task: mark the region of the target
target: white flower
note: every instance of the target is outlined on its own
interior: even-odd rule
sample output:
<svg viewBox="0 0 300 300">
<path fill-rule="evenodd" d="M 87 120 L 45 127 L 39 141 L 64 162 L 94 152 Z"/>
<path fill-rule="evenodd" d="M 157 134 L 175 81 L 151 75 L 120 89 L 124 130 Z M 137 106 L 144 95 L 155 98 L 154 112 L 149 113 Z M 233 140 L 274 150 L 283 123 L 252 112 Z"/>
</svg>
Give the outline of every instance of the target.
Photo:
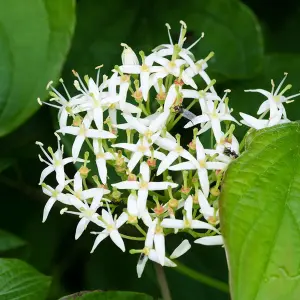
<svg viewBox="0 0 300 300">
<path fill-rule="evenodd" d="M 146 205 L 148 196 L 148 191 L 161 190 L 169 189 L 168 188 L 169 186 L 173 188 L 177 187 L 179 185 L 178 184 L 170 182 L 150 182 L 150 170 L 148 165 L 146 162 L 142 162 L 140 166 L 140 170 L 141 178 L 139 181 L 125 181 L 114 184 L 111 185 L 119 189 L 138 190 L 138 206 L 139 216 L 141 217 L 146 209 Z"/>
<path fill-rule="evenodd" d="M 200 244 L 208 246 L 213 245 L 222 245 L 224 244 L 223 237 L 220 235 L 217 235 L 213 236 L 207 236 L 199 238 L 194 241 L 194 243 Z"/>
<path fill-rule="evenodd" d="M 155 119 L 151 120 L 148 125 L 144 125 L 145 121 L 141 121 L 141 119 L 135 118 L 131 115 L 123 114 L 123 116 L 129 125 L 129 128 L 132 128 L 144 136 L 148 139 L 151 139 L 152 143 L 155 143 L 156 139 L 154 138 L 158 138 L 159 135 L 154 135 L 158 132 L 160 133 L 163 128 L 164 127 L 168 117 L 169 112 L 165 112 L 155 115 Z"/>
<path fill-rule="evenodd" d="M 143 58 L 143 64 L 141 65 L 132 65 L 134 64 L 120 66 L 121 73 L 122 72 L 126 74 L 140 74 L 140 86 L 142 94 L 144 100 L 147 102 L 149 89 L 151 88 L 150 79 L 150 73 L 154 72 L 156 67 L 152 66 L 155 58 L 156 54 L 151 54 L 151 55 L 144 57 Z"/>
<path fill-rule="evenodd" d="M 73 116 L 75 113 L 76 107 L 84 102 L 84 98 L 83 100 L 80 96 L 71 97 L 64 84 L 62 79 L 58 80 L 61 82 L 65 91 L 67 95 L 68 99 L 67 99 L 59 92 L 53 87 L 53 83 L 51 80 L 48 84 L 46 89 L 51 88 L 52 90 L 50 93 L 51 97 L 48 102 L 42 102 L 38 97 L 38 101 L 39 105 L 46 104 L 52 107 L 59 109 L 58 115 L 59 123 L 59 128 L 67 126 L 67 122 L 69 115 Z M 58 104 L 49 103 L 55 101 Z"/>
<path fill-rule="evenodd" d="M 139 114 L 141 113 L 141 109 L 134 105 L 126 102 L 127 97 L 127 93 L 130 85 L 130 79 L 129 75 L 118 76 L 118 73 L 115 71 L 114 73 L 108 81 L 108 96 L 102 101 L 105 101 L 104 107 L 108 107 L 109 115 L 111 122 L 113 126 L 117 125 L 117 110 L 120 110 L 125 113 L 130 114 L 134 113 Z"/>
<path fill-rule="evenodd" d="M 138 140 L 136 144 L 124 143 L 120 143 L 112 145 L 112 147 L 116 147 L 125 149 L 130 151 L 133 152 L 133 153 L 127 165 L 128 168 L 130 172 L 133 170 L 143 156 L 153 157 L 160 160 L 164 160 L 166 156 L 162 153 L 156 150 L 151 150 L 150 148 L 152 144 L 152 140 L 150 143 L 147 139 L 143 137 Z M 159 134 L 159 132 L 152 136 L 155 141 L 156 139 Z"/>
<path fill-rule="evenodd" d="M 106 229 L 100 232 L 91 232 L 92 234 L 96 234 L 98 235 L 96 239 L 92 248 L 91 253 L 93 253 L 96 248 L 102 240 L 103 241 L 106 237 L 110 236 L 110 237 L 115 244 L 124 252 L 125 252 L 125 246 L 121 236 L 118 230 L 122 225 L 126 223 L 127 219 L 125 214 L 121 214 L 119 218 L 115 220 L 114 220 L 112 215 L 110 211 L 109 212 L 103 209 L 102 212 L 102 220 L 98 220 L 97 224 L 102 227 Z"/>
<path fill-rule="evenodd" d="M 219 144 L 217 144 L 215 149 L 205 149 L 205 153 L 211 156 L 218 155 L 215 157 L 215 161 L 219 161 L 228 164 L 232 161 L 232 159 L 239 155 L 239 143 L 235 136 L 233 135 L 232 134 L 230 138 L 222 138 Z M 226 151 L 230 152 L 231 153 L 226 153 Z"/>
<path fill-rule="evenodd" d="M 197 160 L 195 164 L 194 160 L 177 164 L 170 167 L 169 168 L 169 169 L 174 171 L 183 170 L 192 170 L 197 169 L 198 173 L 198 175 L 202 190 L 205 196 L 207 197 L 209 193 L 209 183 L 208 174 L 207 170 L 221 170 L 223 169 L 228 165 L 222 162 L 207 162 L 206 160 L 206 156 L 205 151 L 202 144 L 199 139 L 198 137 L 196 140 L 196 148 Z"/>
<path fill-rule="evenodd" d="M 182 21 L 180 21 L 181 25 L 180 35 L 179 37 L 178 44 L 174 45 L 171 37 L 170 30 L 171 28 L 169 24 L 166 24 L 168 31 L 169 38 L 170 44 L 163 44 L 153 49 L 153 52 L 160 56 L 167 56 L 172 55 L 175 53 L 180 57 L 196 72 L 197 72 L 197 69 L 194 62 L 195 59 L 194 56 L 189 50 L 195 45 L 203 38 L 204 34 L 194 43 L 192 45 L 185 49 L 183 46 L 185 40 L 185 36 L 187 28 L 186 24 Z"/>
<path fill-rule="evenodd" d="M 75 135 L 76 137 L 73 143 L 72 150 L 72 155 L 74 161 L 78 158 L 80 151 L 85 139 L 88 138 L 100 139 L 105 139 L 116 138 L 116 136 L 112 133 L 107 131 L 96 129 L 89 129 L 89 128 L 91 124 L 92 120 L 89 116 L 90 115 L 86 115 L 83 120 L 81 125 L 79 126 L 68 126 L 64 127 L 57 131 L 57 132 L 64 133 L 69 133 L 67 134 Z"/>
<path fill-rule="evenodd" d="M 195 229 L 205 229 L 212 230 L 218 232 L 218 230 L 213 226 L 205 222 L 197 220 L 193 220 L 192 214 L 193 212 L 193 200 L 191 194 L 186 200 L 184 207 L 185 211 L 185 214 L 183 220 L 178 219 L 166 218 L 162 221 L 160 225 L 163 227 L 167 228 L 180 229 L 190 228 Z"/>
<path fill-rule="evenodd" d="M 68 205 L 70 205 L 70 201 L 69 201 L 67 196 L 63 193 L 61 192 L 64 190 L 64 186 L 59 185 L 54 189 L 48 185 L 47 185 L 43 183 L 42 186 L 43 193 L 50 197 L 46 204 L 44 208 L 43 217 L 42 223 L 43 222 L 45 222 L 48 216 L 51 209 L 56 201 L 58 201 Z M 71 181 L 66 181 L 65 184 L 66 185 Z"/>
<path fill-rule="evenodd" d="M 170 256 L 171 259 L 175 259 L 181 256 L 187 252 L 191 247 L 191 245 L 187 239 L 183 240 L 181 244 L 174 250 Z"/>
<path fill-rule="evenodd" d="M 66 210 L 62 210 L 62 213 L 67 213 L 77 215 L 81 218 L 77 226 L 75 235 L 75 239 L 78 239 L 86 228 L 90 221 L 98 224 L 98 218 L 97 210 L 102 204 L 101 200 L 105 192 L 103 188 L 98 188 L 82 191 L 81 193 L 80 188 L 77 191 L 81 197 L 82 201 L 76 196 L 70 194 L 69 197 L 70 204 L 74 206 L 79 212 L 77 212 Z M 92 203 L 89 205 L 85 199 L 93 198 Z"/>
<path fill-rule="evenodd" d="M 188 128 L 194 126 L 201 123 L 201 130 L 197 133 L 200 134 L 206 131 L 211 128 L 212 128 L 217 143 L 219 143 L 223 135 L 220 122 L 225 120 L 232 121 L 238 123 L 235 118 L 230 115 L 231 111 L 228 109 L 227 105 L 223 103 L 223 101 L 219 102 L 210 100 L 204 96 L 199 99 L 200 104 L 202 112 L 202 115 L 196 117 L 186 124 L 183 128 Z"/>
<path fill-rule="evenodd" d="M 48 150 L 50 154 L 50 155 L 47 153 L 43 147 L 43 143 L 37 142 L 36 143 L 42 150 L 48 160 L 48 161 L 44 160 L 39 154 L 39 159 L 43 162 L 47 164 L 48 166 L 42 171 L 39 184 L 41 184 L 48 175 L 54 171 L 56 174 L 56 179 L 59 185 L 64 186 L 65 186 L 65 178 L 64 165 L 74 161 L 72 157 L 68 158 L 63 158 L 63 146 L 60 146 L 59 137 L 57 140 L 58 144 L 58 148 L 56 152 L 52 152 L 54 151 L 49 147 Z M 76 161 L 81 161 L 77 159 Z"/>
<path fill-rule="evenodd" d="M 258 115 L 264 114 L 270 111 L 270 115 L 269 120 L 268 127 L 279 124 L 282 117 L 286 120 L 287 118 L 285 109 L 282 103 L 288 103 L 292 99 L 300 95 L 300 93 L 286 97 L 283 94 L 293 86 L 288 84 L 281 92 L 280 90 L 287 76 L 286 72 L 283 79 L 280 83 L 276 90 L 274 92 L 275 86 L 273 80 L 271 81 L 272 87 L 271 92 L 261 89 L 253 89 L 245 90 L 245 92 L 257 92 L 262 94 L 268 98 L 262 103 L 257 112 Z"/>
<path fill-rule="evenodd" d="M 155 219 L 151 224 L 148 229 L 144 247 L 141 254 L 137 264 L 137 270 L 138 278 L 140 278 L 142 274 L 145 267 L 146 263 L 149 259 L 155 262 L 160 263 L 161 263 L 157 252 L 158 251 L 153 249 L 153 245 L 156 229 L 158 219 Z M 163 265 L 170 267 L 174 267 L 177 265 L 172 262 L 172 261 L 165 257 L 164 256 Z"/>
<path fill-rule="evenodd" d="M 124 47 L 124 49 L 121 56 L 122 58 L 122 64 L 125 65 L 139 65 L 138 57 L 137 56 L 134 51 L 133 51 L 131 47 L 124 43 L 120 43 L 122 44 L 120 45 Z"/>
<path fill-rule="evenodd" d="M 159 146 L 164 149 L 170 151 L 167 156 L 160 164 L 157 171 L 157 175 L 158 175 L 162 174 L 165 170 L 169 168 L 171 171 L 172 169 L 173 168 L 169 166 L 179 157 L 182 157 L 192 162 L 193 162 L 195 166 L 197 164 L 197 160 L 193 157 L 193 155 L 186 150 L 178 143 L 168 140 L 170 139 L 165 138 L 161 138 L 158 142 Z"/>
<path fill-rule="evenodd" d="M 104 152 L 103 148 L 101 144 L 101 140 L 95 139 L 93 139 L 93 146 L 94 152 L 96 156 L 96 163 L 99 175 L 101 180 L 103 184 L 106 184 L 107 182 L 107 172 L 106 161 L 109 160 L 115 160 L 115 156 L 112 153 L 108 152 Z"/>
</svg>

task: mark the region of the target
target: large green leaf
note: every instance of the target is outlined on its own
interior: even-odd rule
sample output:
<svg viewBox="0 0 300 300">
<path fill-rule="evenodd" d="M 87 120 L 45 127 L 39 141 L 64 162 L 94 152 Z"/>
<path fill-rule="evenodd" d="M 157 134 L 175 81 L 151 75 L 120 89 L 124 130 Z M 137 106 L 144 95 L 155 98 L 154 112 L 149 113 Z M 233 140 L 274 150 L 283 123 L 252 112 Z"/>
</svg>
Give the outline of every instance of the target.
<svg viewBox="0 0 300 300">
<path fill-rule="evenodd" d="M 280 125 L 258 131 L 251 135 L 248 141 L 246 150 L 241 157 L 232 163 L 226 173 L 222 189 L 220 205 L 220 213 L 222 230 L 224 237 L 229 266 L 232 300 L 263 300 L 267 299 L 278 300 L 286 299 L 293 300 L 300 299 L 300 275 L 299 271 L 300 257 L 300 150 L 300 126 L 298 122 L 288 124 Z"/>
<path fill-rule="evenodd" d="M 50 278 L 46 276 L 41 274 L 32 267 L 26 263 L 22 261 L 15 259 L 0 259 L 0 300 L 10 300 L 14 299 L 23 300 L 42 300 L 46 298 L 50 284 Z"/>
<path fill-rule="evenodd" d="M 74 5 L 74 0 L 32 0 L 24 1 L 12 0 L 10 1 L 0 0 L 0 111 L 0 136 L 7 134 L 25 121 L 38 107 L 36 100 L 37 97 L 44 97 L 46 94 L 45 87 L 48 82 L 58 76 L 65 58 L 67 52 L 69 48 L 75 22 Z"/>
<path fill-rule="evenodd" d="M 2 253 L 9 250 L 18 248 L 23 246 L 26 245 L 26 242 L 18 237 L 10 233 L 3 230 L 0 230 L 0 253 Z"/>
<path fill-rule="evenodd" d="M 96 292 L 81 292 L 65 297 L 61 298 L 61 300 L 69 300 L 73 299 L 86 300 L 153 300 L 153 298 L 152 297 L 145 294 L 133 292 L 114 291 L 102 292 L 94 291 Z"/>
</svg>

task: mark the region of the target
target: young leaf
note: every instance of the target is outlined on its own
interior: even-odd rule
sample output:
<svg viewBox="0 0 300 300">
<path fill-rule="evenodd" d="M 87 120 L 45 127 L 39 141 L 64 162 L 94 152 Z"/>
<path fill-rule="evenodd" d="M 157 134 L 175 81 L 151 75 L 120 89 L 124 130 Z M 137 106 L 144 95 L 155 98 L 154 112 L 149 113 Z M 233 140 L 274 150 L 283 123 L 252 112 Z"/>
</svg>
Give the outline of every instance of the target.
<svg viewBox="0 0 300 300">
<path fill-rule="evenodd" d="M 225 175 L 220 202 L 220 213 L 222 232 L 224 237 L 230 273 L 230 287 L 233 300 L 299 299 L 300 291 L 300 275 L 299 270 L 300 258 L 299 254 L 300 240 L 300 125 L 297 121 L 261 130 L 252 134 L 246 150 L 240 157 L 231 164 Z"/>
</svg>

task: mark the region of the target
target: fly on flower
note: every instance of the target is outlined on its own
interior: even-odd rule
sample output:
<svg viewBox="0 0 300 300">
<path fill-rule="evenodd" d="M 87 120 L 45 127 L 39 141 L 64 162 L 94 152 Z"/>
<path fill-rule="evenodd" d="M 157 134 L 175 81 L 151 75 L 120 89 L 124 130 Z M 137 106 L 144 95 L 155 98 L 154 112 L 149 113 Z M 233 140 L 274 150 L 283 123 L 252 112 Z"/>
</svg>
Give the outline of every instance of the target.
<svg viewBox="0 0 300 300">
<path fill-rule="evenodd" d="M 182 107 L 182 105 L 176 105 L 178 106 L 174 106 L 173 108 L 176 113 L 180 114 L 185 118 L 192 122 L 193 124 L 192 120 L 197 117 L 196 116 L 196 115 L 190 111 Z"/>
</svg>

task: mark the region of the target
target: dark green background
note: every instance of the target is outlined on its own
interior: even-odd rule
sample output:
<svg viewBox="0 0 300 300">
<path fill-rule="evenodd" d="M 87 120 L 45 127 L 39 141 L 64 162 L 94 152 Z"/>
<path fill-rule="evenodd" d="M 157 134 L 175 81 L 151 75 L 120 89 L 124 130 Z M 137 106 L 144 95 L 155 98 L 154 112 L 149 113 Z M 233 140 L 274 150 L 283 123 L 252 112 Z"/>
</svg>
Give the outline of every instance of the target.
<svg viewBox="0 0 300 300">
<path fill-rule="evenodd" d="M 238 111 L 254 114 L 263 98 L 257 94 L 242 93 L 245 88 L 264 88 L 270 90 L 270 79 L 273 78 L 277 84 L 283 78 L 283 72 L 289 72 L 288 82 L 293 84 L 295 94 L 300 88 L 300 45 L 299 41 L 300 19 L 300 5 L 298 1 L 287 0 L 283 2 L 252 0 L 245 1 L 247 13 L 251 13 L 252 23 L 234 13 L 236 6 L 240 5 L 238 0 L 218 1 L 158 1 L 113 1 L 79 0 L 77 4 L 76 13 L 77 21 L 71 48 L 65 62 L 62 74 L 68 87 L 72 87 L 71 69 L 75 69 L 83 75 L 87 73 L 93 76 L 95 66 L 103 63 L 105 71 L 109 71 L 116 64 L 120 64 L 121 42 L 126 42 L 136 50 L 143 49 L 147 51 L 159 44 L 167 41 L 167 32 L 164 26 L 164 22 L 171 22 L 174 38 L 179 29 L 179 20 L 183 18 L 191 26 L 188 42 L 192 43 L 200 35 L 204 26 L 206 36 L 195 48 L 197 59 L 213 50 L 216 54 L 216 60 L 211 62 L 211 75 L 219 80 L 217 87 L 219 91 L 230 88 L 231 105 L 236 115 Z M 53 117 L 51 110 L 47 107 L 43 107 L 15 131 L 0 139 L 0 170 L 5 169 L 0 175 L 1 204 L 0 213 L 0 228 L 15 234 L 26 241 L 28 245 L 2 255 L 6 257 L 21 257 L 41 272 L 53 278 L 49 299 L 57 299 L 62 296 L 84 290 L 128 290 L 144 292 L 157 298 L 160 294 L 153 267 L 149 262 L 141 279 L 137 279 L 135 268 L 137 256 L 122 253 L 108 240 L 101 245 L 93 255 L 89 253 L 94 239 L 87 233 L 82 236 L 78 242 L 73 239 L 77 220 L 69 216 L 59 216 L 59 207 L 54 207 L 46 223 L 42 224 L 42 213 L 46 198 L 42 194 L 37 184 L 43 166 L 37 159 L 38 149 L 34 143 L 37 139 L 47 145 L 55 145 Z M 195 245 L 189 253 L 180 260 L 187 266 L 207 275 L 226 282 L 229 277 L 223 248 Z M 224 293 L 185 276 L 173 269 L 165 269 L 173 299 L 229 299 L 229 294 Z M 299 119 L 300 102 L 296 100 L 288 109 L 290 119 Z M 168 243 L 169 253 L 180 242 L 183 237 L 171 237 Z M 223 29 L 228 27 L 234 34 L 231 42 L 222 39 Z M 261 28 L 261 35 L 254 36 L 253 24 Z M 14 164 L 6 168 L 8 159 L 12 159 Z M 184 123 L 180 123 L 175 129 L 183 133 L 181 128 Z M 245 129 L 238 129 L 238 135 L 242 136 Z M 211 11 L 222 17 L 216 18 Z M 202 13 L 201 6 L 205 7 Z M 249 60 L 244 62 L 243 57 Z"/>
</svg>

